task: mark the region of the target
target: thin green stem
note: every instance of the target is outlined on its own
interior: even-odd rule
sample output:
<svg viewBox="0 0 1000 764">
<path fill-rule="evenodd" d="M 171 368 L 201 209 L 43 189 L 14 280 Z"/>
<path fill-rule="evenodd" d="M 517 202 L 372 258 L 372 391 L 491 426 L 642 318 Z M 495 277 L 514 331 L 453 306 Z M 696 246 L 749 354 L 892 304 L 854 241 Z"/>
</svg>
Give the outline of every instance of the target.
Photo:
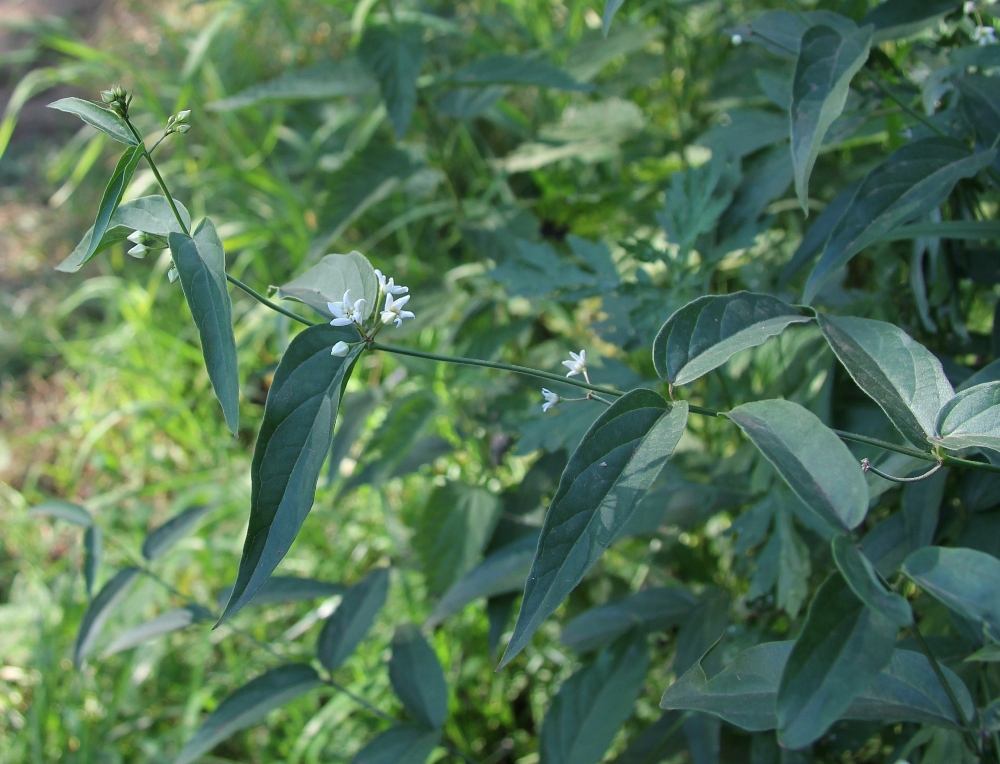
<svg viewBox="0 0 1000 764">
<path fill-rule="evenodd" d="M 867 68 L 863 68 L 862 70 L 881 92 L 888 98 L 896 103 L 908 114 L 941 136 L 948 135 L 945 131 L 926 117 L 915 110 L 889 89 L 889 88 L 880 78 Z"/>
<path fill-rule="evenodd" d="M 146 147 L 142 136 L 134 126 L 126 114 L 123 118 L 125 123 L 137 140 L 140 147 L 142 147 L 143 154 L 157 182 L 164 194 L 179 226 L 185 235 L 190 235 L 190 232 L 180 214 L 173 197 L 161 175 L 149 151 Z"/>
<path fill-rule="evenodd" d="M 871 472 L 884 479 L 897 483 L 912 483 L 919 482 L 928 478 L 940 470 L 943 466 L 943 461 L 940 461 L 932 467 L 926 472 L 918 476 L 910 477 L 900 477 L 891 475 L 880 470 L 873 466 L 867 458 L 861 459 L 861 467 L 864 472 Z"/>
<path fill-rule="evenodd" d="M 966 718 L 965 714 L 950 684 L 947 680 L 939 663 L 915 622 L 910 629 L 920 648 L 929 662 L 939 682 L 944 690 L 960 721 L 965 733 L 967 744 L 970 744 L 973 750 L 980 750 L 976 744 L 977 736 L 971 726 L 970 720 Z"/>
<path fill-rule="evenodd" d="M 317 325 L 312 322 L 277 304 L 268 299 L 243 282 L 227 273 L 226 277 L 229 282 L 233 284 L 253 298 L 271 309 L 288 317 L 306 326 L 312 326 Z"/>
</svg>

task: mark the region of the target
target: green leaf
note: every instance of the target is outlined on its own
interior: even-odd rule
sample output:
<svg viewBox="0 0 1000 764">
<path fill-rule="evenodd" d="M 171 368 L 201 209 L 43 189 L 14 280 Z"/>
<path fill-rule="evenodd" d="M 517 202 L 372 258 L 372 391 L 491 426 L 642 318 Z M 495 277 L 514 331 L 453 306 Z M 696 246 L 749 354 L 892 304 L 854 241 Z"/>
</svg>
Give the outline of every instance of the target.
<svg viewBox="0 0 1000 764">
<path fill-rule="evenodd" d="M 735 354 L 745 349 L 758 346 L 782 332 L 791 324 L 811 321 L 811 317 L 802 315 L 793 307 L 774 297 L 750 292 L 739 292 L 726 296 L 707 295 L 697 299 L 675 312 L 660 329 L 653 344 L 653 362 L 659 377 L 675 385 L 686 384 L 721 366 Z"/>
<path fill-rule="evenodd" d="M 665 202 L 662 210 L 655 216 L 667 235 L 668 241 L 679 246 L 679 256 L 684 257 L 694 248 L 701 236 L 713 230 L 719 218 L 732 201 L 738 177 L 735 167 L 726 163 L 725 154 L 720 154 L 704 165 L 675 173 L 670 178 L 670 184 L 665 193 Z"/>
<path fill-rule="evenodd" d="M 254 451 L 251 467 L 251 504 L 249 526 L 234 590 L 220 622 L 226 620 L 245 605 L 263 585 L 292 544 L 313 503 L 318 478 L 331 442 L 343 388 L 363 348 L 361 344 L 354 345 L 346 357 L 332 356 L 331 349 L 337 341 L 358 342 L 361 338 L 353 327 L 333 327 L 324 324 L 307 328 L 293 339 L 279 364 L 268 392 L 263 420 Z"/>
<path fill-rule="evenodd" d="M 74 664 L 78 669 L 93 648 L 107 621 L 124 598 L 141 571 L 136 568 L 130 567 L 121 570 L 109 581 L 101 589 L 91 602 L 81 622 L 77 637 L 74 653 Z"/>
<path fill-rule="evenodd" d="M 381 401 L 381 392 L 377 388 L 346 394 L 342 403 L 342 412 L 331 447 L 328 477 L 328 487 L 332 484 L 339 472 L 340 466 L 360 435 L 369 416 Z"/>
<path fill-rule="evenodd" d="M 83 566 L 86 590 L 88 597 L 92 597 L 96 585 L 103 552 L 102 532 L 100 526 L 92 525 L 86 528 L 84 535 L 84 547 L 85 553 Z"/>
<path fill-rule="evenodd" d="M 359 751 L 352 760 L 352 764 L 424 764 L 438 744 L 441 735 L 440 730 L 430 729 L 416 725 L 398 724 L 381 733 Z"/>
<path fill-rule="evenodd" d="M 626 523 L 672 453 L 684 431 L 688 415 L 686 401 L 670 406 L 660 395 L 640 388 L 625 394 L 596 420 L 569 461 L 545 518 L 538 547 L 527 582 L 514 632 L 500 665 L 504 666 L 523 649 L 542 622 L 550 615 L 581 580 Z"/>
<path fill-rule="evenodd" d="M 978 74 L 966 74 L 959 77 L 953 77 L 951 81 L 961 94 L 961 103 L 962 111 L 967 121 L 973 128 L 978 144 L 982 146 L 991 146 L 1000 132 L 1000 88 L 994 78 Z"/>
<path fill-rule="evenodd" d="M 368 26 L 365 30 L 357 51 L 358 57 L 377 78 L 390 120 L 393 125 L 397 139 L 402 139 L 408 129 L 416 103 L 417 94 L 416 81 L 426 53 L 422 38 L 423 28 L 415 25 L 402 25 L 397 28 L 382 26 Z"/>
<path fill-rule="evenodd" d="M 342 61 L 330 61 L 284 74 L 274 79 L 259 83 L 226 98 L 209 103 L 206 108 L 213 111 L 227 111 L 255 106 L 263 103 L 291 101 L 327 100 L 344 96 L 366 95 L 373 91 L 377 83 L 365 67 L 357 59 L 349 58 Z"/>
<path fill-rule="evenodd" d="M 591 86 L 577 81 L 563 71 L 538 58 L 503 54 L 493 54 L 472 62 L 461 67 L 451 75 L 450 80 L 457 84 L 469 86 L 518 85 L 535 86 L 574 91 L 587 92 L 593 90 Z"/>
<path fill-rule="evenodd" d="M 500 642 L 512 615 L 518 592 L 511 592 L 497 595 L 488 598 L 486 604 L 486 611 L 488 623 L 488 638 L 490 655 L 495 661 Z M 525 578 L 527 573 L 527 566 L 525 566 Z"/>
<path fill-rule="evenodd" d="M 181 233 L 170 233 L 169 243 L 184 295 L 199 332 L 207 370 L 214 390 L 223 410 L 227 425 L 234 436 L 238 436 L 239 402 L 239 382 L 238 363 L 232 318 L 232 304 L 227 285 L 225 252 L 213 221 L 206 217 L 191 236 Z"/>
<path fill-rule="evenodd" d="M 787 140 L 789 133 L 788 118 L 770 111 L 754 109 L 733 109 L 726 112 L 727 120 L 709 129 L 696 140 L 696 144 L 713 149 L 713 154 L 720 154 L 734 160 L 740 159 L 761 149 Z"/>
<path fill-rule="evenodd" d="M 602 31 L 605 38 L 608 36 L 614 16 L 624 3 L 624 0 L 606 0 L 602 18 Z"/>
<path fill-rule="evenodd" d="M 143 543 L 142 554 L 148 560 L 153 560 L 160 557 L 191 531 L 204 515 L 215 507 L 211 505 L 198 505 L 182 512 L 148 533 Z"/>
<path fill-rule="evenodd" d="M 44 516 L 62 520 L 77 526 L 86 528 L 93 525 L 93 518 L 87 510 L 76 504 L 61 500 L 55 499 L 45 501 L 31 508 L 28 513 L 31 516 Z"/>
<path fill-rule="evenodd" d="M 827 132 L 832 124 L 841 114 L 846 103 L 851 81 L 867 60 L 872 40 L 872 28 L 866 27 L 846 34 L 825 25 L 817 25 L 807 30 L 802 37 L 792 83 L 791 122 L 791 145 L 796 191 L 803 209 L 808 215 L 808 181 Z"/>
<path fill-rule="evenodd" d="M 829 277 L 858 253 L 898 226 L 938 207 L 945 201 L 959 180 L 971 177 L 992 163 L 996 156 L 994 149 L 973 154 L 963 142 L 948 137 L 931 137 L 907 143 L 867 175 L 844 215 L 833 229 L 818 263 L 809 276 L 804 294 L 804 301 L 811 302 Z"/>
<path fill-rule="evenodd" d="M 889 591 L 878 575 L 872 564 L 849 538 L 840 534 L 830 542 L 834 560 L 849 587 L 860 600 L 871 609 L 883 615 L 901 628 L 909 626 L 913 623 L 912 609 L 907 601 L 897 593 Z"/>
<path fill-rule="evenodd" d="M 821 314 L 818 318 L 821 330 L 838 358 L 861 389 L 877 403 L 904 437 L 916 446 L 925 445 L 936 433 L 937 415 L 943 405 L 954 397 L 953 389 L 936 357 L 899 328 L 889 323 L 854 317 L 833 317 Z"/>
<path fill-rule="evenodd" d="M 673 667 L 674 671 L 679 674 L 686 671 L 699 660 L 713 644 L 717 642 L 725 631 L 729 622 L 730 599 L 726 592 L 714 587 L 709 587 L 701 594 L 701 600 L 682 625 L 677 636 Z"/>
<path fill-rule="evenodd" d="M 504 546 L 489 555 L 477 566 L 452 585 L 439 601 L 425 623 L 425 628 L 433 628 L 477 599 L 494 597 L 522 590 L 531 567 L 538 541 L 538 535 L 534 533 Z"/>
<path fill-rule="evenodd" d="M 131 146 L 138 146 L 138 141 L 123 119 L 113 112 L 92 102 L 73 97 L 59 100 L 48 105 L 50 108 L 75 115 L 85 122 L 118 142 Z"/>
<path fill-rule="evenodd" d="M 451 482 L 434 490 L 429 496 L 416 528 L 413 543 L 426 578 L 430 595 L 440 595 L 475 565 L 489 540 L 500 514 L 501 505 L 497 496 L 483 488 L 472 487 L 460 482 Z"/>
<path fill-rule="evenodd" d="M 561 638 L 563 644 L 581 653 L 606 647 L 627 632 L 634 629 L 643 633 L 666 630 L 679 625 L 687 618 L 697 603 L 697 599 L 687 590 L 677 587 L 657 587 L 647 589 L 587 611 L 569 621 L 563 628 Z"/>
<path fill-rule="evenodd" d="M 792 401 L 769 400 L 742 404 L 727 414 L 755 444 L 801 500 L 820 517 L 837 527 L 847 530 L 857 527 L 867 514 L 869 498 L 867 484 L 857 461 L 842 441 L 811 412 Z"/>
<path fill-rule="evenodd" d="M 277 289 L 277 297 L 284 299 L 293 299 L 306 304 L 328 319 L 333 318 L 326 303 L 342 301 L 345 293 L 349 290 L 353 301 L 364 298 L 366 302 L 364 315 L 366 319 L 377 309 L 381 307 L 376 305 L 379 286 L 372 266 L 366 257 L 357 251 L 353 251 L 348 254 L 328 254 L 318 263 L 291 281 Z"/>
<path fill-rule="evenodd" d="M 864 18 L 860 24 L 871 24 L 876 28 L 874 42 L 897 39 L 908 37 L 935 23 L 947 14 L 955 10 L 960 4 L 955 0 L 886 0 L 875 6 Z"/>
<path fill-rule="evenodd" d="M 1000 640 L 1000 598 L 996 595 L 1000 588 L 1000 560 L 984 552 L 963 548 L 926 547 L 909 554 L 903 566 L 903 573 L 916 583 L 925 591 L 954 611 L 982 625 L 990 634 L 994 640 Z"/>
<path fill-rule="evenodd" d="M 795 643 L 781 677 L 777 698 L 777 715 L 780 736 L 785 745 L 793 749 L 805 747 L 823 735 L 830 726 L 846 712 L 854 699 L 870 686 L 877 674 L 890 663 L 899 628 L 881 613 L 866 607 L 854 594 L 840 574 L 832 574 L 820 588 L 810 605 L 805 624 Z"/>
<path fill-rule="evenodd" d="M 334 671 L 349 657 L 367 634 L 384 604 L 388 593 L 389 583 L 389 568 L 379 568 L 369 573 L 365 578 L 345 591 L 341 602 L 324 624 L 317 642 L 317 655 L 322 665 L 330 671 Z"/>
<path fill-rule="evenodd" d="M 778 543 L 777 566 L 777 607 L 789 614 L 793 618 L 797 617 L 809 594 L 809 577 L 812 569 L 808 547 L 794 528 L 792 510 L 781 501 L 775 514 L 775 537 Z"/>
<path fill-rule="evenodd" d="M 312 599 L 325 598 L 344 593 L 346 589 L 343 585 L 311 578 L 288 576 L 270 576 L 250 599 L 247 604 L 257 606 L 267 604 L 284 604 Z M 234 587 L 228 585 L 217 595 L 217 601 L 220 607 L 224 607 L 231 597 Z"/>
<path fill-rule="evenodd" d="M 941 408 L 937 418 L 936 429 L 939 437 L 934 440 L 945 448 L 951 450 L 959 450 L 967 448 L 985 448 L 1000 450 L 1000 382 L 987 382 L 961 391 Z"/>
<path fill-rule="evenodd" d="M 992 642 L 988 642 L 984 647 L 978 650 L 971 655 L 964 659 L 964 662 L 978 662 L 995 663 L 1000 662 L 1000 644 Z"/>
<path fill-rule="evenodd" d="M 322 685 L 322 681 L 313 668 L 304 664 L 287 664 L 273 669 L 254 679 L 231 694 L 208 716 L 174 761 L 174 764 L 191 764 L 236 732 L 251 726 L 265 717 L 269 712 Z"/>
<path fill-rule="evenodd" d="M 783 288 L 791 278 L 823 248 L 833 229 L 840 220 L 852 202 L 861 184 L 860 179 L 842 189 L 820 214 L 806 232 L 799 246 L 783 270 L 778 285 Z"/>
<path fill-rule="evenodd" d="M 807 12 L 769 11 L 756 18 L 745 28 L 736 30 L 747 41 L 759 44 L 772 52 L 785 57 L 797 57 L 802 39 L 807 30 L 813 26 L 822 25 L 833 28 L 842 34 L 848 34 L 857 28 L 855 23 L 844 16 L 828 10 Z"/>
<path fill-rule="evenodd" d="M 683 735 L 676 734 L 681 730 L 684 715 L 672 711 L 664 714 L 630 741 L 626 750 L 613 760 L 614 764 L 659 764 L 679 754 L 687 748 Z"/>
<path fill-rule="evenodd" d="M 1000 222 L 996 221 L 960 220 L 962 221 L 946 221 L 926 223 L 916 223 L 903 226 L 893 230 L 880 237 L 880 241 L 893 241 L 910 240 L 920 238 L 932 238 L 978 240 L 1000 240 Z"/>
<path fill-rule="evenodd" d="M 644 634 L 627 634 L 597 655 L 593 661 L 583 666 L 561 685 L 542 723 L 539 745 L 540 760 L 548 764 L 596 764 L 601 761 L 622 724 L 631 716 L 633 705 L 643 685 L 649 662 L 649 655 Z"/>
<path fill-rule="evenodd" d="M 196 606 L 189 606 L 168 611 L 152 619 L 138 625 L 117 636 L 102 653 L 101 657 L 106 658 L 132 648 L 161 636 L 186 628 L 193 623 L 211 618 L 211 613 L 204 608 Z"/>
<path fill-rule="evenodd" d="M 417 722 L 431 728 L 440 728 L 444 723 L 448 709 L 448 688 L 438 658 L 417 627 L 412 624 L 404 624 L 397 627 L 392 642 L 392 654 L 389 665 L 389 677 L 394 690 L 408 712 Z"/>
<path fill-rule="evenodd" d="M 904 487 L 902 499 L 902 511 L 907 537 L 912 551 L 933 544 L 939 520 L 939 516 L 948 477 L 948 469 L 943 469 L 928 478 L 915 483 L 908 484 Z M 977 472 L 982 476 L 990 473 Z"/>
</svg>

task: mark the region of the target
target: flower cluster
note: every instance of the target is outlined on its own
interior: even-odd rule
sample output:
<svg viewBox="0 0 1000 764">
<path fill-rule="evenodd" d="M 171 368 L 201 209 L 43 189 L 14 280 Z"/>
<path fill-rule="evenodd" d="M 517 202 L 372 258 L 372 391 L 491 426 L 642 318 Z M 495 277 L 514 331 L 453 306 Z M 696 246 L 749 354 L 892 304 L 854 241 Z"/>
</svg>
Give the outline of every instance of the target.
<svg viewBox="0 0 1000 764">
<path fill-rule="evenodd" d="M 168 119 L 167 125 L 164 131 L 164 135 L 168 135 L 172 133 L 185 133 L 192 127 L 188 123 L 188 119 L 192 111 L 188 109 L 180 112 L 175 115 L 171 115 Z"/>
<path fill-rule="evenodd" d="M 101 99 L 114 113 L 121 117 L 125 118 L 128 113 L 128 108 L 131 102 L 132 98 L 125 90 L 122 86 L 118 85 L 110 89 L 101 92 Z"/>
<path fill-rule="evenodd" d="M 972 34 L 972 40 L 982 46 L 997 44 L 996 32 L 995 27 L 984 25 L 979 9 L 980 4 L 972 0 L 967 0 L 963 5 L 963 13 L 968 16 L 975 16 L 975 20 L 976 26 Z M 981 4 L 993 4 L 996 0 L 986 0 Z"/>
<path fill-rule="evenodd" d="M 588 383 L 590 382 L 586 364 L 586 352 L 584 348 L 578 353 L 570 351 L 570 359 L 562 362 L 569 370 L 566 376 L 570 377 L 582 374 Z M 543 387 L 542 392 L 544 402 L 542 407 L 543 413 L 546 412 L 558 404 L 563 398 L 558 394 L 551 391 Z M 571 401 L 584 400 L 583 398 L 580 399 L 565 399 Z"/>
<path fill-rule="evenodd" d="M 353 325 L 370 341 L 384 325 L 393 324 L 397 327 L 401 326 L 404 319 L 415 317 L 413 312 L 403 309 L 410 299 L 408 287 L 395 284 L 393 278 L 388 278 L 377 268 L 374 272 L 378 280 L 379 288 L 376 300 L 376 306 L 385 297 L 384 307 L 378 314 L 378 319 L 369 327 L 366 322 L 367 299 L 351 300 L 350 290 L 345 291 L 342 302 L 328 302 L 327 306 L 333 318 L 329 323 L 333 326 L 346 326 Z M 350 350 L 351 344 L 339 340 L 333 347 L 332 354 L 341 357 L 346 356 Z"/>
</svg>

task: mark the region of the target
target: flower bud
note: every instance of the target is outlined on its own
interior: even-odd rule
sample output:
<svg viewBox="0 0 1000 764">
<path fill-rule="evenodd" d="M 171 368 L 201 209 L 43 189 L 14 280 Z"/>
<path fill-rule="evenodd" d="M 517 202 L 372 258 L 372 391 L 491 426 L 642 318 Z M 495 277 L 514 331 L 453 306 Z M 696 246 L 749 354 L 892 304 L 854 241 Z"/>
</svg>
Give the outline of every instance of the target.
<svg viewBox="0 0 1000 764">
<path fill-rule="evenodd" d="M 178 279 L 179 275 L 178 271 L 177 271 L 176 267 L 171 267 L 167 274 L 169 283 L 174 283 Z"/>
<path fill-rule="evenodd" d="M 138 258 L 142 258 L 146 255 L 149 250 L 145 245 L 140 243 L 128 250 L 127 254 L 134 257 Z"/>
<path fill-rule="evenodd" d="M 331 353 L 334 356 L 340 357 L 344 357 L 348 354 L 350 350 L 350 346 L 346 342 L 342 341 L 338 341 L 333 347 Z"/>
<path fill-rule="evenodd" d="M 175 131 L 183 134 L 187 132 L 191 129 L 191 124 L 178 124 L 174 129 Z"/>
<path fill-rule="evenodd" d="M 175 116 L 175 121 L 178 123 L 182 123 L 186 122 L 191 113 L 191 109 L 187 109 L 180 112 Z"/>
<path fill-rule="evenodd" d="M 147 234 L 140 230 L 136 230 L 126 238 L 135 244 L 145 244 L 147 239 Z"/>
<path fill-rule="evenodd" d="M 106 104 L 112 103 L 116 99 L 112 90 L 105 90 L 100 93 L 102 101 Z"/>
</svg>

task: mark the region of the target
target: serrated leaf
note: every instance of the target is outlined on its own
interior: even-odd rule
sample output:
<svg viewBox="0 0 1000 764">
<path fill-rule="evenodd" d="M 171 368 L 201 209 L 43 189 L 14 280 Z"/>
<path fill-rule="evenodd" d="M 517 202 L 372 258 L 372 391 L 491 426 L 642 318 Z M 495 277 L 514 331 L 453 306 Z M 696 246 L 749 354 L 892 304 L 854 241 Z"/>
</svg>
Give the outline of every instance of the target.
<svg viewBox="0 0 1000 764">
<path fill-rule="evenodd" d="M 318 598 L 326 598 L 343 593 L 346 588 L 341 584 L 310 578 L 291 576 L 271 576 L 266 581 L 249 600 L 248 605 L 283 604 Z M 234 586 L 228 586 L 219 592 L 217 599 L 218 607 L 224 607 L 231 597 Z"/>
<path fill-rule="evenodd" d="M 96 584 L 103 553 L 102 532 L 100 526 L 92 525 L 86 528 L 84 535 L 84 561 L 83 565 L 85 585 L 88 597 L 92 597 Z"/>
<path fill-rule="evenodd" d="M 441 735 L 440 730 L 429 729 L 416 725 L 398 724 L 381 733 L 359 751 L 352 760 L 352 764 L 423 764 L 437 746 Z"/>
<path fill-rule="evenodd" d="M 904 437 L 915 445 L 924 445 L 935 435 L 937 415 L 943 405 L 954 397 L 953 389 L 936 357 L 899 328 L 889 323 L 854 317 L 833 317 L 821 314 L 817 317 L 821 330 L 838 358 L 861 389 L 877 403 Z"/>
<path fill-rule="evenodd" d="M 277 289 L 277 297 L 284 299 L 293 299 L 306 304 L 328 319 L 333 318 L 327 306 L 327 302 L 342 302 L 344 294 L 349 290 L 354 301 L 364 297 L 366 301 L 364 315 L 366 320 L 377 308 L 378 282 L 371 264 L 360 252 L 354 251 L 347 254 L 328 254 L 318 263 L 291 281 Z"/>
<path fill-rule="evenodd" d="M 360 336 L 353 327 L 333 327 L 324 324 L 308 328 L 294 337 L 278 366 L 268 393 L 263 420 L 254 451 L 251 467 L 251 502 L 249 526 L 234 590 L 220 622 L 226 620 L 245 605 L 268 579 L 293 542 L 313 503 L 318 477 L 330 446 L 343 389 L 363 348 L 361 344 L 355 344 L 344 358 L 331 355 L 331 349 L 337 341 L 359 342 Z"/>
<path fill-rule="evenodd" d="M 941 408 L 937 418 L 936 429 L 939 436 L 934 440 L 945 448 L 951 450 L 959 450 L 967 448 L 984 448 L 1000 450 L 1000 382 L 987 382 L 961 391 Z"/>
<path fill-rule="evenodd" d="M 563 628 L 561 638 L 563 644 L 579 652 L 587 652 L 606 647 L 627 632 L 634 629 L 640 632 L 662 631 L 680 625 L 698 603 L 696 597 L 686 590 L 678 587 L 655 587 L 640 591 L 628 596 L 589 610 L 567 622 Z"/>
<path fill-rule="evenodd" d="M 140 624 L 124 632 L 116 637 L 103 652 L 101 657 L 106 658 L 137 646 L 161 636 L 186 628 L 193 623 L 211 618 L 211 614 L 207 609 L 196 606 L 189 606 L 168 611 L 154 618 Z"/>
<path fill-rule="evenodd" d="M 448 712 L 448 689 L 442 669 L 435 653 L 414 624 L 404 624 L 397 627 L 392 642 L 392 654 L 389 665 L 389 677 L 394 690 L 408 712 L 417 721 L 427 727 L 438 729 L 443 725 Z"/>
<path fill-rule="evenodd" d="M 597 764 L 610 746 L 621 725 L 631 716 L 633 705 L 643 685 L 649 662 L 649 655 L 644 634 L 627 634 L 597 655 L 593 661 L 583 666 L 561 685 L 542 723 L 539 745 L 540 759 L 547 764 Z"/>
<path fill-rule="evenodd" d="M 78 669 L 93 648 L 107 621 L 124 598 L 141 571 L 137 568 L 131 567 L 121 570 L 105 584 L 91 602 L 81 622 L 77 637 L 74 653 L 74 664 Z"/>
<path fill-rule="evenodd" d="M 830 26 L 818 25 L 807 30 L 802 37 L 792 82 L 791 123 L 791 146 L 796 191 L 803 209 L 808 215 L 808 181 L 824 139 L 830 127 L 842 112 L 846 103 L 851 81 L 868 58 L 872 37 L 872 29 L 867 27 L 844 34 Z"/>
<path fill-rule="evenodd" d="M 319 636 L 317 646 L 317 656 L 323 666 L 331 672 L 339 667 L 353 652 L 371 628 L 375 618 L 385 603 L 389 586 L 389 568 L 377 568 L 359 582 L 345 591 L 341 603 L 325 622 Z"/>
<path fill-rule="evenodd" d="M 57 499 L 45 501 L 31 508 L 28 513 L 31 516 L 44 516 L 62 520 L 77 526 L 87 528 L 93 524 L 93 518 L 85 508 L 73 503 Z"/>
<path fill-rule="evenodd" d="M 675 312 L 660 329 L 653 343 L 653 362 L 659 377 L 675 385 L 686 384 L 721 366 L 735 354 L 745 349 L 758 346 L 780 333 L 791 324 L 812 321 L 811 317 L 802 315 L 793 307 L 774 297 L 750 292 L 739 292 L 725 296 L 707 295 L 697 299 Z"/>
<path fill-rule="evenodd" d="M 962 141 L 953 138 L 936 136 L 907 143 L 867 175 L 844 215 L 834 227 L 817 264 L 810 274 L 804 293 L 804 301 L 811 302 L 829 277 L 858 253 L 898 226 L 938 207 L 945 201 L 959 180 L 970 177 L 991 164 L 997 155 L 995 149 L 973 154 Z"/>
<path fill-rule="evenodd" d="M 92 102 L 72 97 L 59 100 L 48 105 L 49 108 L 72 114 L 78 117 L 86 123 L 94 127 L 118 142 L 131 146 L 138 146 L 138 141 L 123 119 L 113 112 Z"/>
<path fill-rule="evenodd" d="M 743 404 L 727 414 L 755 444 L 801 500 L 820 517 L 837 527 L 849 530 L 859 525 L 867 514 L 869 497 L 864 475 L 857 461 L 841 440 L 811 412 L 792 401 L 770 400 Z"/>
<path fill-rule="evenodd" d="M 221 405 L 227 425 L 234 436 L 238 436 L 239 416 L 239 372 L 232 317 L 232 303 L 228 290 L 225 253 L 213 221 L 206 217 L 191 236 L 183 233 L 171 233 L 168 240 L 184 294 L 199 333 L 208 374 L 217 398 Z"/>
<path fill-rule="evenodd" d="M 810 605 L 805 624 L 793 647 L 783 671 L 777 694 L 777 715 L 780 739 L 792 749 L 805 747 L 823 735 L 830 726 L 846 712 L 854 699 L 870 686 L 877 674 L 890 663 L 899 628 L 882 614 L 867 607 L 857 598 L 840 575 L 835 573 L 821 586 Z"/>
<path fill-rule="evenodd" d="M 148 560 L 156 559 L 165 553 L 192 530 L 205 513 L 213 509 L 214 505 L 200 505 L 190 508 L 180 513 L 148 533 L 143 543 L 142 554 Z"/>
<path fill-rule="evenodd" d="M 904 574 L 919 585 L 922 589 L 954 611 L 977 623 L 981 623 L 990 633 L 994 640 L 1000 640 L 1000 560 L 986 553 L 966 548 L 925 547 L 910 554 L 903 565 Z"/>
<path fill-rule="evenodd" d="M 348 58 L 338 62 L 326 62 L 286 73 L 274 79 L 259 83 L 226 98 L 209 103 L 206 108 L 213 111 L 226 111 L 244 108 L 268 102 L 311 100 L 325 100 L 345 96 L 370 94 L 378 84 L 368 71 L 357 59 Z"/>
<path fill-rule="evenodd" d="M 725 154 L 719 154 L 706 164 L 675 173 L 670 178 L 670 184 L 665 193 L 665 202 L 661 211 L 656 214 L 657 220 L 664 229 L 670 242 L 678 246 L 680 257 L 684 256 L 692 250 L 701 236 L 711 231 L 722 214 L 732 201 L 739 174 L 734 166 L 727 163 Z"/>
<path fill-rule="evenodd" d="M 570 459 L 546 515 L 513 635 L 501 662 L 501 668 L 521 651 L 542 622 L 550 615 L 581 580 L 626 523 L 672 453 L 684 431 L 688 415 L 686 401 L 670 406 L 660 395 L 640 388 L 625 394 L 596 420 Z"/>
<path fill-rule="evenodd" d="M 269 712 L 322 685 L 322 681 L 313 668 L 304 664 L 287 664 L 271 670 L 247 683 L 228 696 L 205 720 L 174 761 L 174 764 L 191 764 L 235 733 L 254 724 L 266 716 Z"/>
<path fill-rule="evenodd" d="M 415 25 L 402 25 L 397 28 L 382 26 L 368 26 L 365 30 L 357 51 L 358 57 L 377 78 L 384 101 L 397 138 L 402 139 L 408 129 L 416 103 L 416 81 L 426 53 L 422 38 L 423 28 Z"/>
<path fill-rule="evenodd" d="M 888 591 L 885 585 L 880 579 L 873 565 L 849 538 L 839 534 L 831 542 L 831 548 L 834 560 L 846 582 L 857 597 L 870 608 L 882 614 L 902 629 L 913 623 L 912 609 L 907 601 L 897 593 Z"/>
<path fill-rule="evenodd" d="M 467 86 L 522 85 L 543 87 L 566 90 L 587 92 L 593 89 L 591 86 L 577 81 L 566 73 L 543 60 L 534 57 L 503 54 L 492 54 L 460 67 L 449 79 L 457 84 Z"/>
</svg>

